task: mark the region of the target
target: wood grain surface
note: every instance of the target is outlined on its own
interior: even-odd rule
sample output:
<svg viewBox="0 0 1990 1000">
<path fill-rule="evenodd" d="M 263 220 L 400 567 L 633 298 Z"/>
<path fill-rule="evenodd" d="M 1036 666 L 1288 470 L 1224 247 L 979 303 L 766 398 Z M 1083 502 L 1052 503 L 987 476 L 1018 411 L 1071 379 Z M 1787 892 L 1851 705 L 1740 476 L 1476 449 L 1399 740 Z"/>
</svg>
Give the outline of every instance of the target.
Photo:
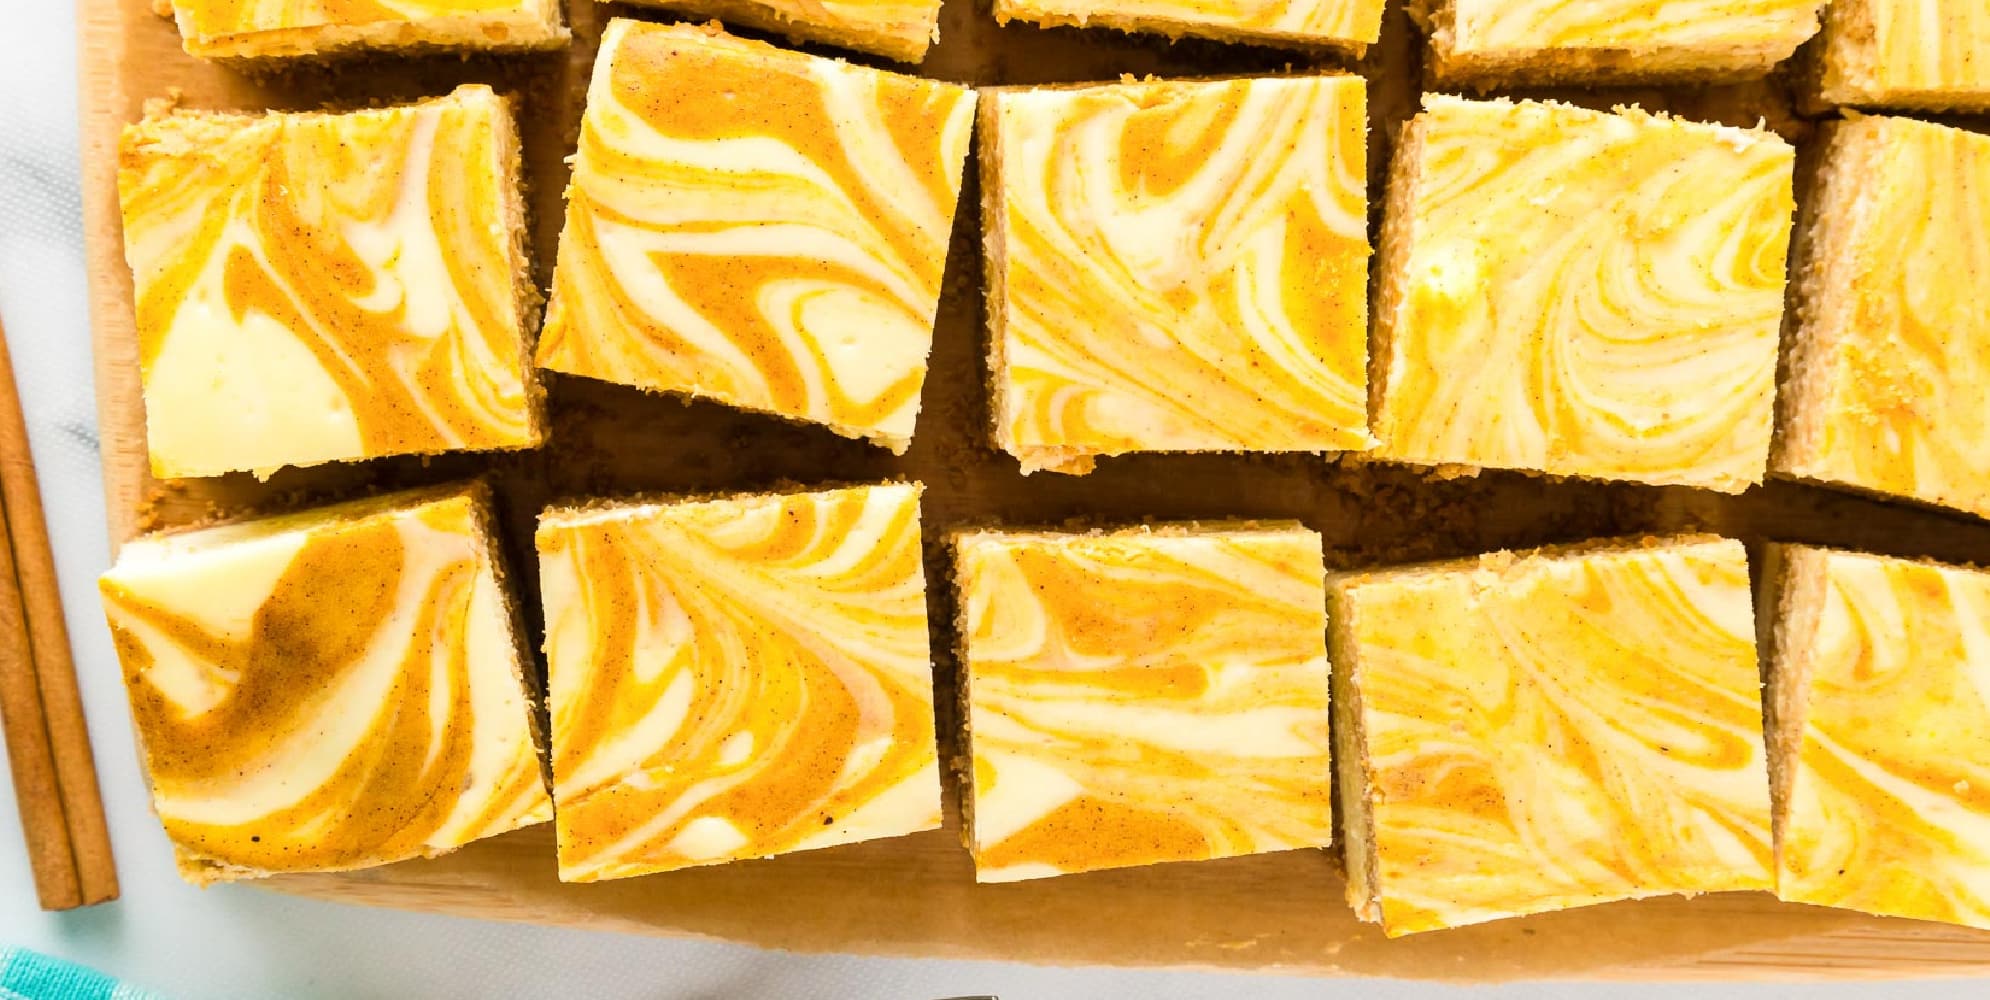
<svg viewBox="0 0 1990 1000">
<path fill-rule="evenodd" d="M 1368 565 L 1637 532 L 1701 528 L 1761 540 L 1801 540 L 1952 560 L 1990 561 L 1990 523 L 1782 483 L 1735 496 L 1488 473 L 1475 479 L 1431 480 L 1412 471 L 1301 457 L 1176 456 L 1106 459 L 1090 477 L 1029 476 L 987 446 L 976 215 L 968 208 L 957 225 L 923 413 L 912 450 L 902 457 L 816 429 L 566 378 L 551 380 L 552 446 L 533 454 L 398 460 L 197 482 L 153 482 L 147 471 L 128 272 L 122 260 L 114 181 L 117 131 L 149 100 L 176 88 L 189 107 L 229 108 L 349 106 L 444 93 L 457 82 L 485 81 L 521 97 L 539 279 L 546 281 L 592 40 L 612 9 L 572 0 L 578 43 L 570 53 L 500 59 L 373 61 L 253 79 L 182 56 L 171 24 L 150 14 L 150 0 L 81 0 L 86 214 L 103 453 L 113 539 L 220 515 L 280 509 L 384 488 L 485 474 L 496 487 L 515 578 L 532 583 L 531 520 L 550 499 L 654 491 L 704 491 L 905 477 L 924 481 L 930 579 L 948 579 L 934 539 L 967 524 L 1123 523 L 1144 518 L 1296 517 L 1324 533 L 1336 566 Z M 774 859 L 583 886 L 557 883 L 550 829 L 541 826 L 478 844 L 447 857 L 354 873 L 271 878 L 268 888 L 357 903 L 581 927 L 717 938 L 792 950 L 1472 980 L 1531 978 L 1838 978 L 1990 973 L 1990 934 L 1781 903 L 1761 893 L 1618 904 L 1387 941 L 1347 909 L 1336 859 L 1314 850 L 978 887 L 955 829 Z M 920 73 L 983 85 L 1259 72 L 1335 64 L 1271 50 L 994 24 L 982 0 L 948 0 L 939 43 Z M 1802 145 L 1812 130 L 1779 81 L 1723 87 L 1552 93 L 1590 107 L 1629 103 L 1744 124 L 1763 119 Z M 1371 184 L 1379 175 L 1391 133 L 1415 107 L 1419 66 L 1407 19 L 1392 10 L 1385 43 L 1354 69 L 1372 79 Z M 943 733 L 951 730 L 952 609 L 943 586 L 931 598 Z M 971 164 L 963 206 L 979 204 Z"/>
</svg>

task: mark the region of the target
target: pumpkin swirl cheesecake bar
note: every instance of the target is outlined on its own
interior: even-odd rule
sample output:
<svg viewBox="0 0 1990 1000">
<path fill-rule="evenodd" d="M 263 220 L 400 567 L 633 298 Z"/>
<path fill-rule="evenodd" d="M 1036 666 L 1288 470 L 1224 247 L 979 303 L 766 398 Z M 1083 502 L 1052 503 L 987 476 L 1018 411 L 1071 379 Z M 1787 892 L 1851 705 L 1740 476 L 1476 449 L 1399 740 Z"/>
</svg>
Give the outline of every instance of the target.
<svg viewBox="0 0 1990 1000">
<path fill-rule="evenodd" d="M 1796 257 L 1797 321 L 1790 332 L 1789 361 L 1771 467 L 1778 475 L 1990 516 L 1990 410 L 1984 406 L 1984 387 L 1990 384 L 1990 316 L 1981 303 L 1980 278 L 1990 274 L 1990 135 L 1911 119 L 1856 114 L 1826 127 L 1818 181 L 1812 189 Z"/>
<path fill-rule="evenodd" d="M 982 95 L 981 157 L 994 442 L 1017 459 L 1023 471 L 1090 472 L 1098 458 L 1136 452 L 1344 452 L 1371 447 L 1366 408 L 1367 285 L 1366 96 L 1360 77 L 1329 75 L 991 90 Z"/>
<path fill-rule="evenodd" d="M 1770 132 L 1689 122 L 1630 109 L 1607 113 L 1552 103 L 1468 100 L 1432 94 L 1404 131 L 1394 162 L 1383 226 L 1371 390 L 1375 458 L 1454 470 L 1494 468 L 1739 492 L 1763 480 L 1768 462 L 1787 254 L 1792 229 L 1794 149 Z"/>
<path fill-rule="evenodd" d="M 1826 104 L 1858 107 L 1966 111 L 1990 110 L 1990 6 L 1975 0 L 1833 0 L 1827 13 L 1817 71 L 1818 94 Z"/>
<path fill-rule="evenodd" d="M 1990 929 L 1990 689 L 1983 680 L 1990 671 L 1990 574 L 1980 569 L 1798 545 L 1770 547 L 1764 585 L 1777 609 L 1770 675 L 1770 747 L 1776 809 L 1778 893 L 1785 900 Z"/>
<path fill-rule="evenodd" d="M 994 0 L 993 12 L 998 22 L 1023 21 L 1046 27 L 1093 27 L 1162 34 L 1171 37 L 1193 36 L 1238 43 L 1338 50 L 1359 57 L 1379 39 L 1386 0 Z"/>
<path fill-rule="evenodd" d="M 1096 533 L 973 531 L 955 535 L 962 696 L 967 724 L 964 805 L 967 838 L 980 882 L 1004 882 L 1115 868 L 1329 846 L 1333 836 L 1322 536 L 1295 523 L 1217 523 L 1146 527 Z"/>
<path fill-rule="evenodd" d="M 560 878 L 581 883 L 814 849 L 938 828 L 941 810 L 917 484 L 886 485 L 700 500 L 617 503 L 548 510 L 537 533 L 545 617 Z"/>
<path fill-rule="evenodd" d="M 174 846 L 182 876 L 195 883 L 295 872 L 348 870 L 444 853 L 476 840 L 551 819 L 552 805 L 535 740 L 519 617 L 506 586 L 483 488 L 443 488 L 384 496 L 285 515 L 142 537 L 126 544 L 99 587 L 127 687 L 155 810 Z"/>
<path fill-rule="evenodd" d="M 1409 10 L 1429 35 L 1428 73 L 1437 84 L 1538 85 L 1550 82 L 1680 82 L 1764 75 L 1791 56 L 1819 30 L 1822 0 L 1525 0 L 1412 0 Z"/>
<path fill-rule="evenodd" d="M 656 25 L 617 19 L 607 27 L 588 93 L 546 324 L 536 351 L 539 366 L 561 373 L 693 397 L 817 425 L 903 452 L 913 436 L 973 118 L 974 93 L 964 88 L 792 52 L 697 25 Z"/>
<path fill-rule="evenodd" d="M 492 51 L 559 48 L 570 42 L 560 0 L 153 0 L 155 11 L 176 21 L 186 53 L 203 58 L 260 62 L 306 60 L 359 51 L 408 52 L 426 50 Z"/>
<path fill-rule="evenodd" d="M 1476 560 L 1340 574 L 1329 579 L 1337 766 L 1351 905 L 1393 936 L 1629 898 L 1773 888 L 1769 780 L 1747 558 L 1739 541 L 1704 536 L 1597 543 L 1530 554 L 1497 553 Z"/>
<path fill-rule="evenodd" d="M 152 473 L 162 478 L 197 477 L 390 456 L 530 448 L 544 439 L 542 406 L 529 355 L 529 329 L 538 300 L 525 259 L 516 134 L 507 102 L 482 85 L 416 104 L 343 113 L 239 115 L 159 108 L 122 133 L 118 176 L 125 254 L 133 272 L 137 344 Z"/>
<path fill-rule="evenodd" d="M 727 24 L 777 33 L 797 42 L 821 42 L 909 63 L 921 62 L 930 46 L 938 40 L 941 0 L 628 0 L 635 5 L 661 7 L 690 17 L 717 19 Z"/>
</svg>

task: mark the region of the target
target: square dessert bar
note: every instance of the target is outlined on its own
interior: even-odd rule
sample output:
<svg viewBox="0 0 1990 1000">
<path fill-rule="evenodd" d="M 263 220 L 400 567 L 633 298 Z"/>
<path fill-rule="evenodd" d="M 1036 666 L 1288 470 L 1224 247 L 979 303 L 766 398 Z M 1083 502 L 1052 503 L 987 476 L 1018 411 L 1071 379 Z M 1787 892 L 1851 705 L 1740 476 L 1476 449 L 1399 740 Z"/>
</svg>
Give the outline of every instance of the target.
<svg viewBox="0 0 1990 1000">
<path fill-rule="evenodd" d="M 938 40 L 941 0 L 628 0 L 635 5 L 661 7 L 700 18 L 716 18 L 729 24 L 778 33 L 798 42 L 819 42 L 874 54 L 907 63 L 920 63 L 931 45 Z"/>
<path fill-rule="evenodd" d="M 960 604 L 961 680 L 970 757 L 964 801 L 978 882 L 1001 882 L 1171 861 L 1192 861 L 1327 845 L 1332 841 L 1329 695 L 1321 536 L 1294 524 L 1142 528 L 1102 534 L 972 532 L 955 536 L 956 579 Z"/>
<path fill-rule="evenodd" d="M 1553 81 L 1625 82 L 1702 80 L 1766 74 L 1818 31 L 1823 0 L 1679 0 L 1657 4 L 1648 0 L 1412 0 L 1411 11 L 1429 33 L 1428 71 L 1437 83 L 1538 84 Z"/>
<path fill-rule="evenodd" d="M 394 0 L 390 3 L 347 0 L 289 0 L 285 2 L 255 2 L 251 0 L 154 0 L 155 9 L 175 19 L 188 54 L 206 58 L 247 59 L 306 58 L 353 50 L 454 49 L 463 51 L 560 48 L 570 39 L 562 18 L 561 0 Z"/>
<path fill-rule="evenodd" d="M 543 368 L 658 391 L 706 397 L 737 407 L 818 424 L 904 452 L 913 434 L 973 118 L 974 94 L 963 88 L 787 51 L 694 25 L 663 26 L 617 19 L 606 29 L 587 99 L 549 309 L 536 360 Z"/>
<path fill-rule="evenodd" d="M 994 443 L 1020 460 L 1023 471 L 1090 472 L 1096 457 L 1135 452 L 1328 452 L 1369 448 L 1365 394 L 1367 279 L 1365 82 L 1352 76 L 1299 76 L 1202 82 L 1141 82 L 1059 89 L 992 91 L 984 96 L 981 133 Z"/>
<path fill-rule="evenodd" d="M 1990 5 L 1977 0 L 1833 0 L 1826 15 L 1820 61 L 1819 90 L 1822 101 L 1837 105 L 1952 110 L 1990 110 Z"/>
<path fill-rule="evenodd" d="M 1379 39 L 1385 0 L 994 0 L 993 13 L 1002 24 L 1016 19 L 1049 27 L 1064 26 L 1113 28 L 1131 32 L 1154 32 L 1172 37 L 1195 36 L 1233 42 L 1340 49 L 1358 57 Z"/>
<path fill-rule="evenodd" d="M 195 884 L 289 872 L 349 870 L 444 853 L 472 841 L 551 819 L 552 806 L 534 737 L 525 648 L 489 521 L 488 498 L 481 486 L 394 494 L 286 515 L 142 537 L 125 544 L 99 588 L 124 675 L 156 812 L 174 846 L 182 876 Z"/>
<path fill-rule="evenodd" d="M 1466 100 L 1432 95 L 1404 132 L 1394 163 L 1384 228 L 1371 387 L 1378 458 L 1428 466 L 1483 467 L 1739 491 L 1762 480 L 1768 458 L 1787 251 L 1792 222 L 1794 151 L 1768 132 L 1680 121 L 1627 108 L 1608 114 L 1551 103 Z"/>
<path fill-rule="evenodd" d="M 1990 685 L 1990 644 L 1985 643 L 1984 622 L 1990 618 L 1990 572 L 1803 546 L 1772 547 L 1766 583 L 1778 606 L 1769 681 L 1771 766 L 1774 777 L 1779 895 L 1785 900 L 1990 928 Z"/>
<path fill-rule="evenodd" d="M 1990 312 L 1984 308 L 1980 282 L 1990 275 L 1990 136 L 1910 119 L 1857 116 L 1829 127 L 1819 179 L 1810 198 L 1797 256 L 1798 307 L 1771 471 L 1782 475 L 1931 503 L 1990 518 L 1990 414 L 1982 395 L 1990 379 Z"/>
<path fill-rule="evenodd" d="M 1627 898 L 1771 888 L 1770 800 L 1747 560 L 1740 542 L 1708 537 L 1682 537 L 1348 574 L 1330 579 L 1337 757 L 1351 905 L 1391 936 Z"/>
<path fill-rule="evenodd" d="M 560 879 L 587 882 L 832 846 L 938 828 L 941 810 L 917 484 L 888 485 L 671 503 L 616 504 L 546 511 L 537 535 L 546 623 L 556 824 Z"/>
<path fill-rule="evenodd" d="M 125 253 L 133 272 L 136 331 L 152 470 L 159 477 L 190 477 L 397 455 L 531 447 L 543 440 L 541 404 L 529 361 L 528 321 L 538 302 L 524 254 L 516 136 L 507 103 L 485 86 L 464 86 L 448 96 L 414 105 L 336 114 L 232 115 L 185 111 L 156 113 L 125 129 L 120 146 L 119 183 Z"/>
</svg>

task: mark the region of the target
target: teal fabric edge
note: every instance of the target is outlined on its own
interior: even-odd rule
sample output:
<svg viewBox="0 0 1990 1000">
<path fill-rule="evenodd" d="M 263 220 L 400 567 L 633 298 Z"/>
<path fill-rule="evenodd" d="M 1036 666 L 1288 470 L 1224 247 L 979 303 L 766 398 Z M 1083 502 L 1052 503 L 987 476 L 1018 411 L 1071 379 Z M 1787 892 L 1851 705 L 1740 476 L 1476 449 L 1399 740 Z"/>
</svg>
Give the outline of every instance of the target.
<svg viewBox="0 0 1990 1000">
<path fill-rule="evenodd" d="M 0 948 L 0 1000 L 158 1000 L 153 994 L 126 985 L 109 976 L 90 968 L 24 948 Z"/>
</svg>

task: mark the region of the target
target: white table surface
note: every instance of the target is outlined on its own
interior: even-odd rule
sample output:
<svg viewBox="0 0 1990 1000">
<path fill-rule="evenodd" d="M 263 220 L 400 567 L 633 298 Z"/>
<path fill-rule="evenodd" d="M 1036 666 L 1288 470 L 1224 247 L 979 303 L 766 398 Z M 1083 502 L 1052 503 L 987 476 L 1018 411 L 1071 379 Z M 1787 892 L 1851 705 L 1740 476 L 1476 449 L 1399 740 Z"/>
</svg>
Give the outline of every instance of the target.
<svg viewBox="0 0 1990 1000">
<path fill-rule="evenodd" d="M 1459 991 L 1427 984 L 1029 967 L 1018 964 L 788 955 L 723 944 L 561 930 L 360 908 L 292 898 L 239 885 L 195 890 L 174 875 L 166 842 L 146 805 L 117 669 L 92 584 L 108 559 L 94 420 L 79 201 L 74 15 L 70 0 L 3 0 L 9 27 L 0 33 L 0 259 L 0 303 L 31 428 L 123 889 L 121 901 L 76 912 L 44 915 L 37 908 L 8 776 L 0 771 L 0 945 L 22 945 L 83 962 L 174 997 L 424 997 L 543 996 L 567 998 L 776 997 L 924 998 L 973 993 L 1025 997 L 1205 997 L 1222 994 L 1289 997 L 1355 993 L 1374 1000 L 1449 995 Z M 1990 984 L 1719 986 L 1722 997 L 1878 997 L 1912 989 L 1921 1000 L 1984 996 Z M 1599 986 L 1478 987 L 1470 995 L 1550 998 L 1592 995 Z M 1609 986 L 1609 994 L 1627 999 L 1671 995 L 1677 988 Z"/>
</svg>

